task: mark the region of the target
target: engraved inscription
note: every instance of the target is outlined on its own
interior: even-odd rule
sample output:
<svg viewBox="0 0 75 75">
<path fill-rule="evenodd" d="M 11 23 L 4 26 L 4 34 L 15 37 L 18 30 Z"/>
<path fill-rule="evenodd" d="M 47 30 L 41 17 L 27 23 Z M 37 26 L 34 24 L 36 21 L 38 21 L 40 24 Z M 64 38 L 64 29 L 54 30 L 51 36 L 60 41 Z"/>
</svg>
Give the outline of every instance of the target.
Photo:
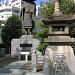
<svg viewBox="0 0 75 75">
<path fill-rule="evenodd" d="M 55 69 L 55 75 L 65 75 L 65 68 L 66 62 L 65 64 L 66 59 L 65 55 L 56 55 L 56 53 L 53 57 L 53 66 Z"/>
</svg>

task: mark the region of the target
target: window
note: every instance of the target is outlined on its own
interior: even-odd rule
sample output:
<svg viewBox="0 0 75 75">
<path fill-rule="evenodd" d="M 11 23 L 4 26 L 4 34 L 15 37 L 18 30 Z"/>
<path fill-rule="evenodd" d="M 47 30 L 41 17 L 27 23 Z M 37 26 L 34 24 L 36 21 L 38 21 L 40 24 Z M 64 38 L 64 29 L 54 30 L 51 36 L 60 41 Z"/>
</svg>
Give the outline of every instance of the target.
<svg viewBox="0 0 75 75">
<path fill-rule="evenodd" d="M 21 3 L 19 2 L 17 3 L 15 4 L 17 5 Z"/>
<path fill-rule="evenodd" d="M 18 1 L 16 0 L 12 0 L 12 2 Z"/>
<path fill-rule="evenodd" d="M 52 26 L 52 31 L 64 31 L 64 26 L 54 26 L 53 28 Z"/>
<path fill-rule="evenodd" d="M 2 18 L 4 17 L 3 15 Z"/>
<path fill-rule="evenodd" d="M 5 11 L 4 10 L 3 8 L 1 11 L 0 9 L 0 13 Z"/>
<path fill-rule="evenodd" d="M 5 11 L 9 12 L 10 11 L 12 10 L 10 9 L 5 9 Z"/>
<path fill-rule="evenodd" d="M 12 10 L 16 13 L 19 13 L 19 10 Z"/>
<path fill-rule="evenodd" d="M 8 5 L 11 6 L 11 4 Z"/>
</svg>

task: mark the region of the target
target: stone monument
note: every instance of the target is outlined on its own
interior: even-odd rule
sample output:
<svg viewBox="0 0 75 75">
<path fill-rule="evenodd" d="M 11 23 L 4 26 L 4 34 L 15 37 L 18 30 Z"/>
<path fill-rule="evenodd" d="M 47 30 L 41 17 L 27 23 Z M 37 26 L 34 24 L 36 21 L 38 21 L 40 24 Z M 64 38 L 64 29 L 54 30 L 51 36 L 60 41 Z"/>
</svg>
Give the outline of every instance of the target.
<svg viewBox="0 0 75 75">
<path fill-rule="evenodd" d="M 70 38 L 69 33 L 69 24 L 73 23 L 75 20 L 75 16 L 73 15 L 74 16 L 70 15 L 72 16 L 68 15 L 63 15 L 61 11 L 60 10 L 60 4 L 59 0 L 55 0 L 55 8 L 54 15 L 52 16 L 45 16 L 47 17 L 43 18 L 43 21 L 42 19 L 43 23 L 49 27 L 49 34 L 48 38 L 45 39 L 45 42 L 49 43 L 49 45 L 46 50 L 45 55 L 44 64 L 43 73 L 46 75 L 75 75 L 75 58 L 72 47 L 70 45 L 73 41 L 74 43 L 74 39 L 72 38 Z"/>
<path fill-rule="evenodd" d="M 36 64 L 36 51 L 38 44 L 39 46 L 39 41 L 38 40 L 33 38 L 33 35 L 31 35 L 32 31 L 33 27 L 34 29 L 35 23 L 36 10 L 36 6 L 34 2 L 36 0 L 22 0 L 22 8 L 20 17 L 22 21 L 22 34 L 21 38 L 17 39 L 13 39 L 11 42 L 11 53 L 12 57 L 16 57 L 17 56 L 19 61 L 20 59 L 21 61 L 21 55 L 25 55 L 25 60 L 28 61 L 28 56 L 31 55 L 32 63 L 31 61 L 32 65 L 32 72 L 36 72 L 37 71 L 36 68 L 37 67 Z"/>
<path fill-rule="evenodd" d="M 31 34 L 33 27 L 34 29 L 35 23 L 35 18 L 36 10 L 36 6 L 34 2 L 34 0 L 22 0 L 22 5 L 21 16 L 20 17 L 22 21 L 22 34 Z"/>
</svg>

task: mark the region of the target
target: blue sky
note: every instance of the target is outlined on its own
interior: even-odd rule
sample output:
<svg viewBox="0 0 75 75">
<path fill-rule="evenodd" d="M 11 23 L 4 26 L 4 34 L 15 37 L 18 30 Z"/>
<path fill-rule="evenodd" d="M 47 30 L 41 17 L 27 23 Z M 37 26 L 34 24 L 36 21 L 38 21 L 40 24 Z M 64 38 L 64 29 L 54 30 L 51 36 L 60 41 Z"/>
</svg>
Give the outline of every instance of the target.
<svg viewBox="0 0 75 75">
<path fill-rule="evenodd" d="M 4 3 L 4 0 L 0 0 L 0 2 Z"/>
<path fill-rule="evenodd" d="M 45 2 L 49 0 L 37 0 L 35 1 L 36 5 L 39 5 L 41 1 Z M 4 3 L 4 0 L 0 0 L 0 2 Z M 8 2 L 10 0 L 5 0 Z"/>
<path fill-rule="evenodd" d="M 35 1 L 36 5 L 39 5 L 41 1 L 45 2 L 49 0 L 37 0 Z"/>
</svg>

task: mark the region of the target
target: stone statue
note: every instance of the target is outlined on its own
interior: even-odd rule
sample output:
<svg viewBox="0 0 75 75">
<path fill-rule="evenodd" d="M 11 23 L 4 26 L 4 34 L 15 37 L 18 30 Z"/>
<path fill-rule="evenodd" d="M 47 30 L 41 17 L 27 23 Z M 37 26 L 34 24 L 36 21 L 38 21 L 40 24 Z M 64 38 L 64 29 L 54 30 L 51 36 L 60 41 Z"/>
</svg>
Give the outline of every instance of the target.
<svg viewBox="0 0 75 75">
<path fill-rule="evenodd" d="M 24 0 L 22 1 L 22 5 L 21 16 L 20 17 L 22 21 L 22 33 L 25 34 L 31 34 L 33 27 L 34 29 L 35 23 L 35 18 L 36 10 L 36 6 L 33 0 Z"/>
</svg>

